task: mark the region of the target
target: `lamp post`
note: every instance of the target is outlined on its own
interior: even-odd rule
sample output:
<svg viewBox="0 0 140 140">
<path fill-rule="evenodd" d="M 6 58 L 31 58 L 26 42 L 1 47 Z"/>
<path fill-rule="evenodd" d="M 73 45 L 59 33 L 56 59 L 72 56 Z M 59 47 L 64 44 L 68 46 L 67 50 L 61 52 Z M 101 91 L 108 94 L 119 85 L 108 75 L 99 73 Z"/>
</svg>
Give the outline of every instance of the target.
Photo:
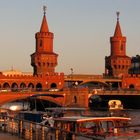
<svg viewBox="0 0 140 140">
<path fill-rule="evenodd" d="M 72 88 L 72 84 L 73 72 L 73 68 L 69 69 L 71 70 L 71 86 Z"/>
</svg>

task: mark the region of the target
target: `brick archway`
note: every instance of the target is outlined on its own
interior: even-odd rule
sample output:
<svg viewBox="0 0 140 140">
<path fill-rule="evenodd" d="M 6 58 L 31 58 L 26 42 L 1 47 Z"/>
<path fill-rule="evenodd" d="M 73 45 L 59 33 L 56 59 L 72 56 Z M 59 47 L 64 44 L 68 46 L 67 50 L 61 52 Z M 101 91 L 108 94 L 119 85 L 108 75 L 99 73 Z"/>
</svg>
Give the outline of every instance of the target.
<svg viewBox="0 0 140 140">
<path fill-rule="evenodd" d="M 3 93 L 5 94 L 0 94 L 0 100 L 1 98 L 0 102 L 0 105 L 4 105 L 3 104 L 18 100 L 27 99 L 29 98 L 27 97 L 31 97 L 31 96 L 36 94 L 28 94 L 26 93 L 22 94 L 12 93 L 13 94 L 7 93 L 8 94 Z M 51 97 L 51 95 L 49 95 L 44 97 L 43 96 L 43 100 L 45 100 L 53 103 L 59 105 L 57 106 L 62 106 L 62 102 L 61 102 L 60 98 L 64 98 L 61 96 L 60 97 L 57 95 L 55 95 L 59 97 Z M 37 99 L 42 99 L 40 98 L 39 98 Z"/>
</svg>

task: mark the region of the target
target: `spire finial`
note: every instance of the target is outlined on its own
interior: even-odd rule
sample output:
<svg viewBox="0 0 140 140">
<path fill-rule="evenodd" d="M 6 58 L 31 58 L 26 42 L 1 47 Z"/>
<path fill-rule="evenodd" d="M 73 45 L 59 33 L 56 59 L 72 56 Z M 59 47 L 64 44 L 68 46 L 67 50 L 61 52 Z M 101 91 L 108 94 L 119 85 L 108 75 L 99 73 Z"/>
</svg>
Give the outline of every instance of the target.
<svg viewBox="0 0 140 140">
<path fill-rule="evenodd" d="M 43 7 L 44 15 L 46 14 L 47 6 L 44 5 Z"/>
<path fill-rule="evenodd" d="M 119 17 L 120 13 L 119 11 L 116 12 L 117 16 L 117 21 L 119 21 Z"/>
</svg>

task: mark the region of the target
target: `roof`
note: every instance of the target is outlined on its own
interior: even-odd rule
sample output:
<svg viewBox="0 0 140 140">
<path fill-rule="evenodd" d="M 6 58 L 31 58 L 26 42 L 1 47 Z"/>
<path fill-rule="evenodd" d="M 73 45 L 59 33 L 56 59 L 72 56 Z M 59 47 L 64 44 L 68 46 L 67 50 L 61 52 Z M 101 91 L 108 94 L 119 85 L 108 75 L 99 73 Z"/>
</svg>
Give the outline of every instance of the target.
<svg viewBox="0 0 140 140">
<path fill-rule="evenodd" d="M 120 25 L 119 21 L 117 21 L 116 28 L 114 33 L 114 37 L 122 37 L 122 34 Z"/>
<path fill-rule="evenodd" d="M 79 122 L 94 121 L 110 121 L 113 120 L 111 121 L 115 120 L 130 121 L 131 119 L 132 118 L 122 117 L 90 117 L 76 116 L 72 116 L 68 117 L 62 117 L 53 119 L 56 121 L 67 122 Z"/>
<path fill-rule="evenodd" d="M 46 18 L 45 14 L 44 14 L 41 27 L 40 30 L 40 32 L 49 32 L 49 30 Z"/>
</svg>

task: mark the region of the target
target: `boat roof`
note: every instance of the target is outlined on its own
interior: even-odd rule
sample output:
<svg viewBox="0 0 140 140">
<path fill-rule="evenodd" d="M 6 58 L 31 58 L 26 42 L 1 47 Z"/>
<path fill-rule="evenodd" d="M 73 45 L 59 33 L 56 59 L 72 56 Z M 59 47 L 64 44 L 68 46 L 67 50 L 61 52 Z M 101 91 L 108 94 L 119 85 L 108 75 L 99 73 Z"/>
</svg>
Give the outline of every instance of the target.
<svg viewBox="0 0 140 140">
<path fill-rule="evenodd" d="M 86 109 L 87 108 L 83 108 L 73 107 L 52 107 L 48 108 L 45 108 L 45 110 L 56 111 L 60 110 L 64 111 L 68 111 L 66 110 L 71 111 L 85 111 Z"/>
<path fill-rule="evenodd" d="M 64 117 L 54 118 L 55 121 L 68 122 L 79 122 L 94 121 L 111 121 L 115 120 L 124 121 L 130 121 L 131 119 L 132 118 L 122 117 L 90 117 L 76 116 L 71 116 L 67 117 Z"/>
</svg>

